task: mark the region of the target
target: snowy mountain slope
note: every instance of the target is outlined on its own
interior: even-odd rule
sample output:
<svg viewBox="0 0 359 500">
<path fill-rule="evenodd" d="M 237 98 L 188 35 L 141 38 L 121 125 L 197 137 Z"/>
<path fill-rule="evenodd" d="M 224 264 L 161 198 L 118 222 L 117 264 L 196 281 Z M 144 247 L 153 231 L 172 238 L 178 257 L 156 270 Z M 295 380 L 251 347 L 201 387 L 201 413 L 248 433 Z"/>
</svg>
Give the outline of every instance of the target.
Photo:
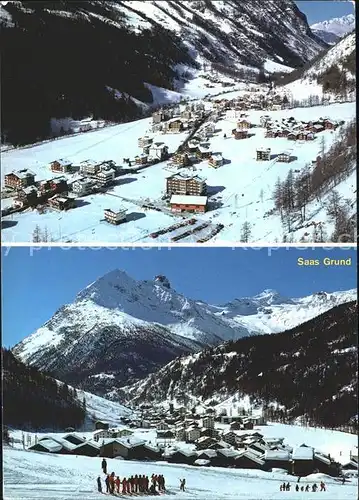
<svg viewBox="0 0 359 500">
<path fill-rule="evenodd" d="M 311 30 L 315 32 L 319 30 L 320 31 L 326 32 L 330 34 L 334 34 L 339 37 L 343 37 L 355 29 L 355 14 L 350 14 L 348 15 L 337 18 L 332 19 L 317 23 L 315 23 L 310 26 Z"/>
<path fill-rule="evenodd" d="M 333 33 L 317 29 L 315 29 L 311 28 L 313 33 L 319 38 L 323 41 L 329 45 L 334 45 L 340 40 L 339 36 Z"/>
<path fill-rule="evenodd" d="M 299 299 L 287 299 L 272 291 L 266 291 L 254 297 L 238 299 L 224 305 L 211 305 L 185 297 L 172 289 L 168 283 L 161 281 L 136 281 L 119 269 L 100 278 L 80 292 L 73 303 L 61 307 L 48 322 L 13 348 L 14 354 L 27 363 L 52 372 L 59 378 L 82 388 L 95 388 L 101 392 L 115 386 L 142 378 L 178 356 L 200 350 L 205 346 L 256 334 L 275 332 L 297 325 L 340 303 L 352 300 L 355 295 L 354 291 L 325 294 Z"/>
<path fill-rule="evenodd" d="M 290 83 L 284 87 L 287 90 L 294 95 L 308 96 L 317 94 L 321 96 L 332 93 L 341 95 L 346 93 L 348 95 L 355 92 L 356 64 L 356 35 L 354 31 L 341 39 L 333 46 L 299 70 L 292 73 Z"/>
<path fill-rule="evenodd" d="M 356 301 L 339 305 L 310 320 L 284 332 L 270 335 L 249 337 L 210 348 L 184 358 L 174 360 L 157 372 L 131 386 L 125 387 L 118 391 L 118 397 L 138 402 L 159 402 L 173 400 L 183 404 L 214 400 L 221 402 L 234 395 L 240 398 L 247 395 L 254 401 L 261 403 L 276 402 L 287 407 L 288 416 L 295 418 L 306 414 L 312 422 L 333 428 L 349 422 L 357 413 L 357 314 Z M 156 391 L 150 390 L 156 382 Z"/>
<path fill-rule="evenodd" d="M 267 60 L 288 67 L 297 67 L 310 60 L 327 46 L 310 31 L 305 15 L 298 10 L 293 0 L 267 1 L 254 0 L 249 3 L 239 0 L 213 1 L 117 1 L 9 2 L 2 6 L 1 21 L 4 51 L 2 67 L 4 99 L 2 125 L 7 141 L 12 144 L 25 144 L 49 137 L 48 124 L 51 119 L 66 116 L 84 117 L 93 114 L 106 120 L 119 122 L 142 115 L 144 103 L 156 101 L 156 92 L 152 93 L 145 83 L 174 91 L 175 82 L 186 81 L 177 70 L 180 64 L 190 70 L 209 62 L 221 63 L 227 69 L 247 67 L 258 71 Z M 109 87 L 130 97 L 119 100 L 108 91 Z M 191 75 L 195 78 L 198 74 L 194 70 Z M 28 93 L 21 92 L 25 86 Z"/>
</svg>

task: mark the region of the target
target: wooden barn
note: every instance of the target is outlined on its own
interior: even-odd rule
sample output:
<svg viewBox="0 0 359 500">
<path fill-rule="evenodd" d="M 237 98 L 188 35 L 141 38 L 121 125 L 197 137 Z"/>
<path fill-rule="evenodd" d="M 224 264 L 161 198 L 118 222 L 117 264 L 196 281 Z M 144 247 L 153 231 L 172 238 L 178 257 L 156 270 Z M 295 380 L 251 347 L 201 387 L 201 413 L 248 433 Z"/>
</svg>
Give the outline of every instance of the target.
<svg viewBox="0 0 359 500">
<path fill-rule="evenodd" d="M 54 161 L 50 163 L 50 167 L 51 171 L 56 172 L 67 173 L 71 173 L 72 169 L 72 163 L 69 161 L 65 159 L 60 159 Z"/>
<path fill-rule="evenodd" d="M 55 209 L 62 211 L 66 211 L 72 208 L 76 208 L 76 202 L 74 198 L 70 198 L 61 194 L 62 195 L 57 194 L 56 195 L 48 199 L 48 202 L 49 206 Z"/>
<path fill-rule="evenodd" d="M 14 199 L 14 204 L 19 207 L 21 207 L 36 206 L 39 200 L 38 199 L 38 190 L 34 187 L 36 186 L 29 186 L 22 189 L 18 190 L 17 195 Z"/>
<path fill-rule="evenodd" d="M 99 456 L 100 452 L 100 446 L 95 443 L 87 441 L 76 446 L 73 450 L 73 454 L 78 455 L 86 456 L 95 457 Z"/>
<path fill-rule="evenodd" d="M 304 476 L 308 475 L 312 473 L 314 469 L 314 452 L 313 448 L 305 445 L 301 445 L 300 447 L 294 449 L 292 455 L 292 474 L 299 476 Z"/>
<path fill-rule="evenodd" d="M 273 468 L 279 468 L 287 470 L 289 472 L 291 469 L 291 459 L 289 451 L 285 450 L 266 450 L 264 454 L 265 469 L 270 470 Z"/>
<path fill-rule="evenodd" d="M 235 140 L 246 139 L 249 137 L 248 134 L 248 130 L 242 129 L 244 130 L 237 129 L 233 129 L 232 131 L 232 135 L 234 135 Z"/>
<path fill-rule="evenodd" d="M 214 168 L 218 168 L 223 165 L 223 159 L 222 155 L 218 153 L 219 154 L 212 154 L 209 158 L 208 162 L 209 166 L 213 167 Z"/>
</svg>

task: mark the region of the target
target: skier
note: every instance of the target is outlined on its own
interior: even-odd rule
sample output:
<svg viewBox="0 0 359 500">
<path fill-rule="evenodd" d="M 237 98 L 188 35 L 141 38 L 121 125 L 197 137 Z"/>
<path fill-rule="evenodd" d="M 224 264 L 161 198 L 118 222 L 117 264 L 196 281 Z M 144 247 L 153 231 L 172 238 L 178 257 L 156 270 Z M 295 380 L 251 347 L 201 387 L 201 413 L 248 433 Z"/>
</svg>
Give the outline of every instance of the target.
<svg viewBox="0 0 359 500">
<path fill-rule="evenodd" d="M 110 477 L 108 473 L 105 480 L 106 488 L 106 493 L 110 493 Z"/>
<path fill-rule="evenodd" d="M 283 491 L 283 486 L 281 483 L 280 487 L 280 491 Z"/>
<path fill-rule="evenodd" d="M 225 132 L 223 136 L 225 139 L 227 137 Z"/>
<path fill-rule="evenodd" d="M 102 469 L 104 474 L 107 474 L 107 462 L 104 458 L 102 461 Z"/>
<path fill-rule="evenodd" d="M 117 476 L 115 481 L 117 492 L 118 493 L 120 493 L 120 486 L 121 482 L 119 476 Z"/>
<path fill-rule="evenodd" d="M 343 476 L 342 480 L 342 484 L 345 484 L 345 476 Z"/>
<path fill-rule="evenodd" d="M 149 490 L 149 478 L 147 475 L 145 478 L 144 484 L 144 488 L 147 493 Z"/>
<path fill-rule="evenodd" d="M 102 493 L 102 489 L 101 478 L 99 475 L 97 479 L 98 492 Z"/>
<path fill-rule="evenodd" d="M 131 482 L 129 478 L 127 481 L 127 493 L 131 493 Z"/>
<path fill-rule="evenodd" d="M 162 490 L 165 491 L 166 490 L 165 485 L 165 479 L 163 475 L 161 476 L 162 478 Z"/>
<path fill-rule="evenodd" d="M 126 478 L 123 478 L 122 483 L 122 493 L 125 494 L 127 493 L 127 482 Z"/>
<path fill-rule="evenodd" d="M 183 479 L 181 480 L 180 481 L 180 491 L 185 491 L 185 485 L 186 481 L 187 480 Z"/>
<path fill-rule="evenodd" d="M 290 488 L 291 486 L 289 482 L 286 484 L 286 491 L 290 491 Z"/>
<path fill-rule="evenodd" d="M 139 490 L 139 479 L 137 473 L 134 477 L 134 479 L 132 476 L 133 482 L 132 484 L 134 489 L 132 489 L 133 492 L 134 490 L 137 494 Z"/>
<path fill-rule="evenodd" d="M 318 488 L 315 482 L 312 486 L 312 492 L 316 492 L 317 488 Z"/>
<path fill-rule="evenodd" d="M 320 491 L 326 491 L 325 483 L 322 481 L 321 480 L 320 487 Z"/>
<path fill-rule="evenodd" d="M 307 484 L 305 488 L 305 491 L 308 492 L 309 492 L 309 484 Z"/>
<path fill-rule="evenodd" d="M 301 491 L 304 491 L 304 486 L 301 486 L 300 490 L 301 488 Z"/>
<path fill-rule="evenodd" d="M 297 483 L 295 488 L 298 493 L 299 490 L 299 486 Z"/>
<path fill-rule="evenodd" d="M 128 479 L 130 486 L 130 487 L 132 494 L 135 490 L 135 479 L 133 475 L 130 475 L 132 476 Z"/>
</svg>

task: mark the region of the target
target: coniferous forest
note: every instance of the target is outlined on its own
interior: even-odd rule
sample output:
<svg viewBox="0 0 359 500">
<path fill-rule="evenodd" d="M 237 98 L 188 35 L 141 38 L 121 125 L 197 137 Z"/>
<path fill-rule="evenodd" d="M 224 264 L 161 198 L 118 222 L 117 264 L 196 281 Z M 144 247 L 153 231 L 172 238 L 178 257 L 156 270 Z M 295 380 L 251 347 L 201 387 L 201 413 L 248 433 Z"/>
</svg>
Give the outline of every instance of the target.
<svg viewBox="0 0 359 500">
<path fill-rule="evenodd" d="M 152 103 L 152 92 L 145 86 L 144 82 L 170 89 L 176 73 L 171 66 L 182 62 L 193 64 L 181 41 L 162 26 L 136 33 L 93 17 L 90 22 L 86 15 L 86 6 L 80 2 L 66 2 L 66 10 L 73 11 L 73 17 L 54 16 L 46 12 L 46 2 L 27 2 L 28 7 L 36 10 L 36 15 L 24 13 L 9 3 L 6 8 L 12 15 L 14 26 L 2 26 L 1 58 L 2 62 L 1 81 L 3 99 L 2 104 L 2 138 L 14 145 L 29 143 L 49 137 L 51 118 L 71 117 L 77 119 L 89 116 L 120 122 L 141 116 L 142 110 L 131 97 L 146 103 Z M 60 10 L 63 2 L 58 2 L 54 5 Z M 106 9 L 98 2 L 98 9 Z"/>
<path fill-rule="evenodd" d="M 78 400 L 76 390 L 65 384 L 58 383 L 50 376 L 41 372 L 33 367 L 27 366 L 20 361 L 7 349 L 2 349 L 3 379 L 3 425 L 26 429 L 31 429 L 35 430 L 44 428 L 61 429 L 68 427 L 76 428 L 84 422 L 86 411 L 85 404 Z"/>
<path fill-rule="evenodd" d="M 133 398 L 138 401 L 151 401 L 175 398 L 185 403 L 191 401 L 191 396 L 221 400 L 234 394 L 238 397 L 249 395 L 253 405 L 257 403 L 269 408 L 267 414 L 271 419 L 277 419 L 284 423 L 292 423 L 294 418 L 301 418 L 305 424 L 356 432 L 357 428 L 357 316 L 356 303 L 352 302 L 338 306 L 323 314 L 301 325 L 283 333 L 251 336 L 236 341 L 205 349 L 188 363 L 184 363 L 178 358 L 148 378 L 145 385 L 142 380 L 137 384 L 119 390 L 119 396 Z M 282 409 L 276 411 L 272 403 L 282 405 Z M 156 383 L 156 391 L 152 390 Z"/>
</svg>

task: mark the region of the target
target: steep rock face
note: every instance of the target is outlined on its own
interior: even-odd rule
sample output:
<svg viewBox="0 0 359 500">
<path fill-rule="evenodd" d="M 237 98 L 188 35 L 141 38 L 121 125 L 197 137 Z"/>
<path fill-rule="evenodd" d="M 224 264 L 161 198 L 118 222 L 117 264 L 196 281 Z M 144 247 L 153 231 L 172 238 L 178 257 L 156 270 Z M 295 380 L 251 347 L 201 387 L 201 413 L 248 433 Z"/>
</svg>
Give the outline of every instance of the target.
<svg viewBox="0 0 359 500">
<path fill-rule="evenodd" d="M 212 305 L 188 298 L 168 286 L 169 279 L 137 281 L 122 271 L 116 270 L 98 279 L 80 292 L 73 303 L 63 306 L 39 329 L 14 347 L 13 352 L 24 361 L 39 368 L 53 372 L 57 377 L 79 386 L 102 393 L 144 377 L 178 356 L 193 353 L 207 346 L 252 335 L 277 332 L 297 325 L 339 304 L 355 298 L 355 291 L 339 292 L 328 294 L 322 292 L 317 295 L 298 299 L 285 298 L 270 289 L 254 297 L 237 299 L 222 306 Z"/>
<path fill-rule="evenodd" d="M 117 397 L 139 402 L 160 402 L 172 400 L 183 403 L 207 401 L 211 400 L 222 401 L 233 395 L 242 397 L 247 395 L 258 402 L 265 403 L 278 402 L 286 408 L 290 417 L 306 416 L 311 422 L 333 427 L 354 422 L 357 414 L 357 302 L 350 302 L 338 306 L 311 320 L 288 331 L 272 335 L 249 337 L 208 349 L 193 355 L 177 359 L 142 381 L 119 390 Z M 151 390 L 156 383 L 156 391 Z"/>
<path fill-rule="evenodd" d="M 50 118 L 71 117 L 75 119 L 91 115 L 114 121 L 126 121 L 150 110 L 142 103 L 153 103 L 152 93 L 145 83 L 174 90 L 174 81 L 180 89 L 186 74 L 194 73 L 198 63 L 215 62 L 231 68 L 245 66 L 257 69 L 269 59 L 293 68 L 308 61 L 324 48 L 325 44 L 311 32 L 305 17 L 291 0 L 252 2 L 229 0 L 200 2 L 164 1 L 139 2 L 133 1 L 9 2 L 1 7 L 0 21 L 2 26 L 2 139 L 17 145 L 48 137 Z"/>
</svg>

